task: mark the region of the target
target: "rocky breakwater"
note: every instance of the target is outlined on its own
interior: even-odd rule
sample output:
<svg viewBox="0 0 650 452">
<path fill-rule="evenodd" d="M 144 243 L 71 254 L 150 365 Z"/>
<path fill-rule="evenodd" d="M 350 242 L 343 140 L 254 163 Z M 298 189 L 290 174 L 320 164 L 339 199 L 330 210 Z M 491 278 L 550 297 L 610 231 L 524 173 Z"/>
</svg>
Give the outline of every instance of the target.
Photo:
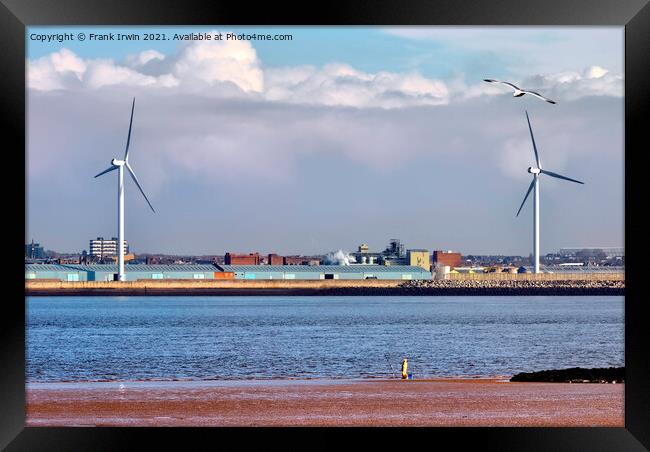
<svg viewBox="0 0 650 452">
<path fill-rule="evenodd" d="M 519 373 L 513 376 L 509 381 L 518 382 L 550 382 L 573 383 L 625 383 L 625 367 L 593 368 L 584 368 L 576 367 L 574 368 L 555 370 L 548 370 L 525 373 Z"/>
<path fill-rule="evenodd" d="M 491 280 L 487 279 L 479 280 L 415 280 L 403 282 L 400 286 L 404 294 L 425 295 L 537 295 L 624 295 L 625 287 L 625 280 L 514 280 Z"/>
</svg>

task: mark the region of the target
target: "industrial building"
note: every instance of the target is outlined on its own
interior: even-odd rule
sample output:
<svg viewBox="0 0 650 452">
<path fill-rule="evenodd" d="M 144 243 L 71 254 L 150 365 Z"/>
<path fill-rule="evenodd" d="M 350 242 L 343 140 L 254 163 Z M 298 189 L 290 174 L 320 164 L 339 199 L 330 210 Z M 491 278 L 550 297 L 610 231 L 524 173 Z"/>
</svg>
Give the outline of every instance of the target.
<svg viewBox="0 0 650 452">
<path fill-rule="evenodd" d="M 406 255 L 404 246 L 399 239 L 391 239 L 388 246 L 381 254 L 381 256 L 378 262 L 383 265 L 408 265 L 408 260 Z"/>
<path fill-rule="evenodd" d="M 235 279 L 262 280 L 276 279 L 293 280 L 323 280 L 330 279 L 353 280 L 373 279 L 392 280 L 414 280 L 431 279 L 431 273 L 419 266 L 397 265 L 393 266 L 369 265 L 320 265 L 316 266 L 304 265 L 267 265 L 261 266 L 251 265 L 247 266 L 239 265 L 217 265 L 218 268 L 225 272 L 232 272 Z"/>
<path fill-rule="evenodd" d="M 350 253 L 357 263 L 362 264 L 366 264 L 370 265 L 379 263 L 382 258 L 382 253 L 378 252 L 370 252 L 368 244 L 360 244 L 357 252 Z"/>
<path fill-rule="evenodd" d="M 31 259 L 44 259 L 45 255 L 43 247 L 39 243 L 35 243 L 33 239 L 32 239 L 31 243 L 25 245 L 25 257 Z"/>
<path fill-rule="evenodd" d="M 107 240 L 102 237 L 98 237 L 95 239 L 91 239 L 89 242 L 89 255 L 96 258 L 103 259 L 110 256 L 116 256 L 118 248 L 118 238 L 114 237 L 109 240 Z M 124 239 L 123 245 L 124 255 L 128 254 L 129 249 L 128 242 Z"/>
<path fill-rule="evenodd" d="M 266 262 L 263 262 L 263 264 L 274 265 L 320 265 L 320 260 L 312 257 L 304 256 L 282 256 L 273 253 L 268 255 Z"/>
<path fill-rule="evenodd" d="M 408 266 L 352 265 L 348 266 L 334 265 L 156 265 L 132 264 L 125 266 L 126 281 L 132 281 L 146 279 L 227 279 L 265 280 L 272 279 L 299 280 L 351 279 L 356 280 L 371 279 L 394 280 L 412 280 L 431 279 L 431 273 L 419 266 Z M 25 264 L 25 280 L 44 279 L 67 281 L 112 281 L 117 273 L 117 266 L 110 264 L 92 264 L 88 265 L 72 264 Z"/>
<path fill-rule="evenodd" d="M 399 239 L 391 239 L 387 248 L 381 252 L 373 252 L 369 250 L 369 246 L 365 243 L 360 245 L 357 252 L 350 253 L 350 256 L 354 258 L 356 263 L 364 265 L 371 265 L 376 264 L 390 266 L 407 266 L 412 265 L 419 266 L 428 271 L 430 270 L 430 256 L 428 250 L 420 249 L 411 249 L 405 251 L 405 247 Z"/>
<path fill-rule="evenodd" d="M 431 270 L 430 254 L 428 250 L 422 249 L 407 249 L 407 255 L 406 259 L 407 261 L 407 265 L 414 266 L 418 266 L 423 268 L 424 270 L 429 271 Z"/>
<path fill-rule="evenodd" d="M 51 279 L 65 281 L 112 281 L 117 273 L 117 266 L 109 264 L 76 265 L 72 264 L 25 264 L 25 279 Z M 149 265 L 136 264 L 125 266 L 126 281 L 133 281 L 143 279 L 216 279 L 215 273 L 222 273 L 213 265 Z"/>
<path fill-rule="evenodd" d="M 283 265 L 320 265 L 320 260 L 321 259 L 307 256 L 283 256 Z"/>
<path fill-rule="evenodd" d="M 434 266 L 448 266 L 452 268 L 460 266 L 462 261 L 461 253 L 449 251 L 433 251 L 433 262 Z"/>
<path fill-rule="evenodd" d="M 226 252 L 224 257 L 224 261 L 226 265 L 260 265 L 261 262 L 259 253 L 241 254 Z"/>
</svg>

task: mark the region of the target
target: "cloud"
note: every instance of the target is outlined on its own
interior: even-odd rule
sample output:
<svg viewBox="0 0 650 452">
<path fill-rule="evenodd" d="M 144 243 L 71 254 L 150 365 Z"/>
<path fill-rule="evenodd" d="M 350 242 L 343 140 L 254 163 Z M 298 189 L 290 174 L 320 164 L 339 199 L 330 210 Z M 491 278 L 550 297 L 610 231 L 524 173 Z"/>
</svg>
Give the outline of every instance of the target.
<svg viewBox="0 0 650 452">
<path fill-rule="evenodd" d="M 110 85 L 150 87 L 172 87 L 179 84 L 172 74 L 165 74 L 157 77 L 141 73 L 134 69 L 126 66 L 118 65 L 111 59 L 95 59 L 83 60 L 71 51 L 64 48 L 59 51 L 29 62 L 27 71 L 28 87 L 36 91 L 70 90 L 82 88 L 95 89 Z M 153 59 L 149 54 L 149 60 Z"/>
<path fill-rule="evenodd" d="M 549 94 L 565 100 L 574 100 L 582 97 L 591 96 L 604 96 L 623 97 L 623 75 L 610 73 L 607 69 L 597 66 L 591 66 L 584 69 L 582 73 L 568 71 L 556 74 L 545 75 L 539 75 L 526 80 L 524 82 L 538 86 L 548 92 Z"/>
<path fill-rule="evenodd" d="M 40 91 L 86 89 L 97 89 L 107 86 L 135 86 L 145 88 L 175 88 L 181 92 L 220 97 L 236 97 L 291 104 L 337 107 L 378 108 L 388 109 L 443 105 L 484 96 L 510 96 L 510 91 L 503 86 L 481 82 L 467 85 L 462 75 L 447 82 L 427 78 L 416 72 L 400 73 L 381 71 L 375 73 L 363 72 L 343 63 L 330 63 L 321 68 L 309 66 L 270 68 L 263 70 L 255 51 L 248 42 L 217 42 L 201 42 L 187 45 L 172 59 L 156 51 L 149 50 L 127 57 L 123 66 L 109 59 L 82 59 L 69 50 L 65 49 L 29 62 L 28 78 L 29 88 Z M 536 91 L 559 102 L 573 101 L 586 96 L 623 96 L 623 76 L 598 65 L 591 65 L 580 71 L 565 71 L 532 75 L 524 78 L 508 80 L 526 89 Z"/>
<path fill-rule="evenodd" d="M 400 73 L 385 71 L 365 72 L 343 63 L 330 63 L 322 67 L 306 66 L 264 67 L 254 47 L 247 41 L 199 41 L 183 45 L 176 54 L 169 56 L 152 49 L 128 56 L 122 63 L 107 59 L 82 59 L 67 48 L 29 62 L 28 78 L 30 89 L 45 91 L 51 90 L 98 89 L 109 86 L 121 86 L 171 90 L 221 98 L 236 98 L 315 106 L 390 109 L 445 105 L 474 98 L 511 95 L 506 88 L 482 82 L 467 84 L 462 73 L 447 81 L 428 78 L 415 71 Z M 590 65 L 579 71 L 566 70 L 513 77 L 507 79 L 527 89 L 535 90 L 560 102 L 570 101 L 589 96 L 623 96 L 623 76 L 599 65 Z M 546 31 L 513 30 L 507 33 L 492 30 L 411 28 L 397 28 L 386 32 L 411 39 L 448 41 L 452 38 L 458 40 L 452 45 L 483 49 L 490 43 L 502 49 L 521 52 L 524 48 L 543 49 L 551 38 L 560 41 L 568 39 L 566 33 L 550 34 Z"/>
<path fill-rule="evenodd" d="M 251 43 L 243 41 L 206 41 L 187 44 L 175 55 L 170 57 L 154 50 L 148 50 L 128 56 L 122 64 L 109 59 L 81 59 L 68 49 L 29 62 L 28 79 L 30 89 L 42 91 L 66 89 L 96 89 L 108 86 L 134 86 L 150 88 L 176 88 L 182 92 L 221 97 L 244 96 L 253 99 L 294 104 L 365 108 L 396 108 L 447 104 L 450 92 L 443 81 L 427 78 L 416 72 L 398 73 L 383 71 L 372 73 L 360 71 L 347 64 L 333 63 L 320 68 L 305 66 L 262 69 L 262 63 Z"/>
<path fill-rule="evenodd" d="M 143 66 L 148 63 L 154 60 L 159 60 L 161 61 L 165 59 L 165 55 L 155 50 L 152 49 L 143 51 L 135 55 L 130 55 L 126 57 L 126 62 L 134 66 Z"/>
<path fill-rule="evenodd" d="M 28 87 L 35 90 L 44 91 L 65 89 L 69 90 L 81 88 L 96 89 L 112 85 L 157 88 L 173 88 L 181 86 L 187 92 L 203 92 L 207 88 L 226 83 L 234 86 L 242 92 L 261 92 L 263 88 L 263 74 L 255 50 L 248 42 L 235 41 L 215 42 L 206 43 L 200 42 L 184 46 L 178 54 L 170 58 L 155 50 L 148 50 L 127 57 L 122 64 L 110 59 L 82 59 L 68 49 L 63 49 L 50 55 L 28 62 Z M 215 93 L 224 93 L 218 89 Z"/>
<path fill-rule="evenodd" d="M 193 43 L 184 47 L 177 59 L 173 69 L 174 75 L 184 83 L 191 84 L 200 81 L 209 85 L 218 82 L 232 82 L 245 92 L 261 92 L 264 87 L 264 79 L 260 61 L 255 50 L 249 42 L 243 41 L 206 41 Z"/>
<path fill-rule="evenodd" d="M 518 138 L 509 138 L 504 141 L 499 154 L 499 166 L 501 170 L 511 178 L 522 180 L 527 180 L 531 178 L 526 171 L 527 168 L 534 164 L 532 145 L 530 139 L 522 136 Z"/>
<path fill-rule="evenodd" d="M 507 79 L 502 81 L 508 81 L 524 89 L 537 92 L 559 102 L 574 101 L 581 98 L 591 96 L 599 96 L 624 97 L 623 84 L 624 80 L 622 74 L 614 74 L 601 66 L 590 66 L 581 71 L 564 71 L 556 73 L 538 74 L 521 79 Z M 512 90 L 502 85 L 482 82 L 470 85 L 466 85 L 461 77 L 449 84 L 454 98 L 464 100 L 482 96 L 512 96 Z"/>
<path fill-rule="evenodd" d="M 294 68 L 268 69 L 267 74 L 268 89 L 264 96 L 270 100 L 292 103 L 363 108 L 367 107 L 396 108 L 427 105 L 442 105 L 448 102 L 448 90 L 443 81 L 428 79 L 417 73 L 400 74 L 382 71 L 374 74 L 359 71 L 348 65 L 338 63 L 326 65 L 320 70 L 310 66 Z"/>
<path fill-rule="evenodd" d="M 322 252 L 340 247 L 350 249 L 358 240 L 380 244 L 394 234 L 416 247 L 441 246 L 471 250 L 528 252 L 530 216 L 524 212 L 516 222 L 513 218 L 531 179 L 526 169 L 535 161 L 521 101 L 537 104 L 529 112 L 543 167 L 586 182 L 582 187 L 547 177 L 543 190 L 545 218 L 559 218 L 566 210 L 579 217 L 575 225 L 561 222 L 561 232 L 544 234 L 544 247 L 549 250 L 581 237 L 585 228 L 597 231 L 596 238 L 618 237 L 618 221 L 622 216 L 622 99 L 609 96 L 593 96 L 554 106 L 536 100 L 486 97 L 441 105 L 394 110 L 379 108 L 358 109 L 270 102 L 257 98 L 219 98 L 182 93 L 173 88 L 161 96 L 161 91 L 145 89 L 137 97 L 131 142 L 131 160 L 140 182 L 157 211 L 153 216 L 130 179 L 127 183 L 127 235 L 138 251 L 189 250 L 222 252 L 231 248 L 250 250 Z M 115 85 L 74 93 L 33 91 L 28 95 L 28 160 L 29 222 L 35 237 L 55 249 L 82 249 L 88 238 L 114 230 L 114 176 L 93 179 L 94 175 L 107 167 L 111 158 L 123 156 L 133 88 Z M 79 218 L 79 206 L 84 206 L 84 220 L 52 226 L 51 217 Z M 314 234 L 320 238 L 317 248 L 307 240 Z M 347 219 L 339 224 L 331 224 L 334 215 Z"/>
<path fill-rule="evenodd" d="M 110 60 L 93 60 L 88 66 L 87 70 L 83 76 L 83 80 L 86 86 L 90 88 L 98 88 L 110 85 L 137 86 L 144 86 L 156 84 L 156 78 L 151 76 L 144 75 L 131 69 L 121 66 L 117 66 Z"/>
<path fill-rule="evenodd" d="M 249 44 L 217 48 L 189 43 L 173 55 L 147 50 L 121 60 L 82 58 L 66 49 L 28 62 L 28 227 L 35 238 L 54 250 L 82 249 L 90 236 L 114 233 L 115 176 L 92 179 L 114 157 L 123 156 L 132 96 L 137 93 L 130 157 L 140 182 L 157 211 L 153 216 L 131 180 L 127 180 L 127 237 L 137 251 L 222 252 L 229 249 L 304 252 L 349 249 L 362 240 L 380 246 L 394 234 L 416 248 L 437 246 L 469 252 L 528 252 L 530 241 L 529 214 L 513 219 L 531 178 L 526 169 L 535 161 L 523 109 L 528 108 L 544 168 L 585 181 L 584 187 L 550 178 L 543 181 L 543 221 L 549 221 L 542 245 L 548 251 L 581 239 L 587 230 L 596 245 L 622 240 L 623 158 L 623 79 L 615 67 L 595 59 L 590 63 L 543 70 L 530 69 L 511 80 L 558 100 L 556 107 L 529 96 L 516 99 L 499 87 L 458 78 L 437 80 L 416 71 L 398 72 L 333 62 L 320 66 L 267 67 Z M 65 219 L 54 225 L 51 218 Z"/>
<path fill-rule="evenodd" d="M 28 86 L 33 89 L 46 91 L 73 87 L 79 85 L 87 68 L 86 62 L 71 51 L 65 48 L 46 56 L 42 57 L 36 60 L 28 62 Z"/>
</svg>

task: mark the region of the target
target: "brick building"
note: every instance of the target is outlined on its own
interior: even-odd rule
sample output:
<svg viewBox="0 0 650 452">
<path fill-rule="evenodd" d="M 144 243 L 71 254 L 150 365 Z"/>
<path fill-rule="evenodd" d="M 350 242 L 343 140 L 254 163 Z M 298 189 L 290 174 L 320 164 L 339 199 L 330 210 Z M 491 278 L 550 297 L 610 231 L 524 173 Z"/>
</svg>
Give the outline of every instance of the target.
<svg viewBox="0 0 650 452">
<path fill-rule="evenodd" d="M 433 266 L 439 265 L 453 267 L 451 268 L 461 266 L 461 253 L 457 252 L 447 251 L 433 251 Z"/>
<path fill-rule="evenodd" d="M 260 265 L 260 257 L 259 253 L 237 254 L 228 252 L 225 254 L 224 261 L 225 265 Z"/>
<path fill-rule="evenodd" d="M 301 256 L 285 256 L 283 259 L 283 265 L 308 265 L 309 263 L 309 259 Z"/>
</svg>

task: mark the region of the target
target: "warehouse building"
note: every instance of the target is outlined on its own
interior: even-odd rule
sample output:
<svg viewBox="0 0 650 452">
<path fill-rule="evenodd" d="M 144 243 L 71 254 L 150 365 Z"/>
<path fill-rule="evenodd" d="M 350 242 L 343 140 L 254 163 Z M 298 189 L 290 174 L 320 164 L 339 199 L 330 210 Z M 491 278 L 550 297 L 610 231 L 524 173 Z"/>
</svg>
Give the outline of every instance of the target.
<svg viewBox="0 0 650 452">
<path fill-rule="evenodd" d="M 117 266 L 109 264 L 80 265 L 68 264 L 25 264 L 25 279 L 51 279 L 63 281 L 112 281 L 117 271 Z M 126 281 L 132 281 L 146 279 L 214 279 L 220 277 L 222 272 L 213 265 L 147 265 L 135 264 L 125 266 Z M 214 275 L 219 272 L 219 276 Z"/>
<path fill-rule="evenodd" d="M 86 266 L 73 265 L 51 264 L 25 264 L 25 280 L 42 279 L 68 281 L 88 281 L 88 272 L 79 268 Z"/>
<path fill-rule="evenodd" d="M 268 280 L 272 279 L 295 280 L 323 280 L 330 279 L 353 280 L 375 279 L 390 280 L 414 280 L 431 279 L 431 273 L 419 266 L 397 265 L 386 266 L 376 265 L 351 265 L 347 266 L 335 265 L 156 265 L 133 264 L 125 266 L 126 281 L 142 280 L 187 279 L 201 280 L 206 279 L 221 279 Z M 25 280 L 42 279 L 68 281 L 112 281 L 117 273 L 117 266 L 109 264 L 25 264 Z"/>
<path fill-rule="evenodd" d="M 261 280 L 277 279 L 292 280 L 321 280 L 330 279 L 353 280 L 373 279 L 392 280 L 414 280 L 431 279 L 431 273 L 420 266 L 396 265 L 387 266 L 375 265 L 321 265 L 317 266 L 303 265 L 265 265 L 261 266 L 251 265 L 217 265 L 217 267 L 225 272 L 233 273 L 235 279 Z"/>
</svg>

